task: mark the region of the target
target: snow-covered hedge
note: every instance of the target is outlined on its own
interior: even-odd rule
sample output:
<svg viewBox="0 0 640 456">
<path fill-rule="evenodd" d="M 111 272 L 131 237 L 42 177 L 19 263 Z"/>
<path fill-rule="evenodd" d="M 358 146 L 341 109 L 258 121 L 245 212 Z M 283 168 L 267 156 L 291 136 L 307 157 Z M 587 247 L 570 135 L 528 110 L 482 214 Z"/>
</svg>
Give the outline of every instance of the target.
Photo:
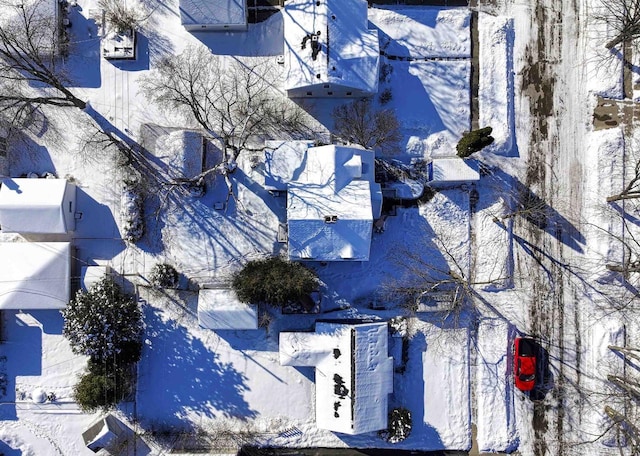
<svg viewBox="0 0 640 456">
<path fill-rule="evenodd" d="M 144 233 L 143 203 L 138 182 L 129 180 L 124 182 L 123 191 L 121 199 L 121 205 L 122 237 L 128 241 L 132 242 L 136 242 L 141 239 Z"/>
</svg>

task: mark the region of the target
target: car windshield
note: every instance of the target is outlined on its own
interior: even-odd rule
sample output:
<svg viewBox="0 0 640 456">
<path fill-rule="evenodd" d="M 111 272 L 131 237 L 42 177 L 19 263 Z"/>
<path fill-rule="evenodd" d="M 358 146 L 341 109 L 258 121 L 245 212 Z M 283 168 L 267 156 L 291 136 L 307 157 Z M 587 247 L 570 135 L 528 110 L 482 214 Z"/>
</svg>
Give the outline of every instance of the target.
<svg viewBox="0 0 640 456">
<path fill-rule="evenodd" d="M 533 381 L 535 378 L 535 374 L 525 375 L 527 374 L 522 374 L 518 376 L 521 381 Z"/>
</svg>

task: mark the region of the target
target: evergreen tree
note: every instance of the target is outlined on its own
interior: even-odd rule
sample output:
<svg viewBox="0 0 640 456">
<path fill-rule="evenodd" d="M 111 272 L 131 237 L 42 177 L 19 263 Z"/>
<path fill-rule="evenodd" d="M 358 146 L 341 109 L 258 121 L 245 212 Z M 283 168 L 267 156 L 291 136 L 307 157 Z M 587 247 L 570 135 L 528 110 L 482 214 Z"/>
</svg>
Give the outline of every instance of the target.
<svg viewBox="0 0 640 456">
<path fill-rule="evenodd" d="M 106 276 L 87 291 L 80 290 L 75 297 L 62 312 L 64 319 L 63 335 L 70 341 L 73 353 L 87 355 L 95 362 L 116 360 L 118 365 L 135 362 L 140 358 L 141 346 L 141 340 L 143 328 L 141 311 L 133 298 L 124 294 L 118 285 L 110 277 Z"/>
</svg>

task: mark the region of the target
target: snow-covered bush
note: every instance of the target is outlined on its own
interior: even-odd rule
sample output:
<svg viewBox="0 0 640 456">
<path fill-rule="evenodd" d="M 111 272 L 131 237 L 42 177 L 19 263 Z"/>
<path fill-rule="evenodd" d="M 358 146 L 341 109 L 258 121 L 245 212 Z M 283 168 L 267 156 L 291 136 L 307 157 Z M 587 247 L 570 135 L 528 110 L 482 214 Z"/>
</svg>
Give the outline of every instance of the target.
<svg viewBox="0 0 640 456">
<path fill-rule="evenodd" d="M 406 439 L 410 434 L 412 427 L 411 412 L 405 408 L 399 407 L 394 409 L 389 413 L 388 422 L 388 429 L 380 433 L 381 436 L 391 443 L 397 443 Z"/>
<path fill-rule="evenodd" d="M 302 298 L 318 288 L 319 284 L 316 273 L 301 264 L 284 260 L 278 256 L 266 259 L 250 261 L 243 269 L 234 275 L 232 285 L 238 297 L 242 302 L 255 303 L 263 303 L 275 306 L 282 306 L 293 302 L 297 302 Z"/>
<path fill-rule="evenodd" d="M 467 158 L 472 154 L 493 143 L 494 139 L 491 135 L 492 131 L 492 127 L 486 127 L 471 131 L 463 135 L 456 147 L 457 149 L 457 155 L 462 158 Z"/>
<path fill-rule="evenodd" d="M 99 363 L 104 360 L 115 361 L 120 365 L 138 361 L 141 353 L 141 340 L 143 328 L 141 309 L 133 298 L 124 294 L 112 278 L 106 276 L 86 291 L 80 290 L 73 299 L 62 312 L 64 319 L 63 335 L 69 340 L 74 353 L 89 356 L 94 362 Z"/>
<path fill-rule="evenodd" d="M 176 288 L 179 280 L 179 275 L 174 266 L 166 263 L 159 263 L 154 265 L 150 273 L 149 279 L 152 285 L 157 288 Z"/>
<path fill-rule="evenodd" d="M 121 199 L 121 215 L 123 238 L 131 242 L 135 242 L 142 238 L 144 231 L 143 206 L 139 185 L 136 181 L 128 180 L 124 182 L 123 191 Z"/>
<path fill-rule="evenodd" d="M 131 380 L 124 370 L 116 369 L 112 372 L 107 373 L 106 371 L 98 369 L 89 369 L 80 379 L 78 383 L 74 386 L 73 393 L 74 399 L 82 410 L 86 412 L 94 412 L 99 409 L 107 410 L 114 407 L 117 403 L 123 400 L 129 392 Z"/>
</svg>

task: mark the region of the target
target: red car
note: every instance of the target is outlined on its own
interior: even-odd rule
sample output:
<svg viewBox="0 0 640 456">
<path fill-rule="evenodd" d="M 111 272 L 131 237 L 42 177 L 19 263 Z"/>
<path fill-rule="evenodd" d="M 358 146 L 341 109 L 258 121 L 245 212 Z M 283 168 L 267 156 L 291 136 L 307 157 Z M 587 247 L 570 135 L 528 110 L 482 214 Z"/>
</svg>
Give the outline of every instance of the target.
<svg viewBox="0 0 640 456">
<path fill-rule="evenodd" d="M 516 338 L 514 344 L 514 368 L 515 386 L 522 391 L 530 391 L 535 387 L 536 373 L 536 365 L 535 340 L 528 338 Z"/>
</svg>

